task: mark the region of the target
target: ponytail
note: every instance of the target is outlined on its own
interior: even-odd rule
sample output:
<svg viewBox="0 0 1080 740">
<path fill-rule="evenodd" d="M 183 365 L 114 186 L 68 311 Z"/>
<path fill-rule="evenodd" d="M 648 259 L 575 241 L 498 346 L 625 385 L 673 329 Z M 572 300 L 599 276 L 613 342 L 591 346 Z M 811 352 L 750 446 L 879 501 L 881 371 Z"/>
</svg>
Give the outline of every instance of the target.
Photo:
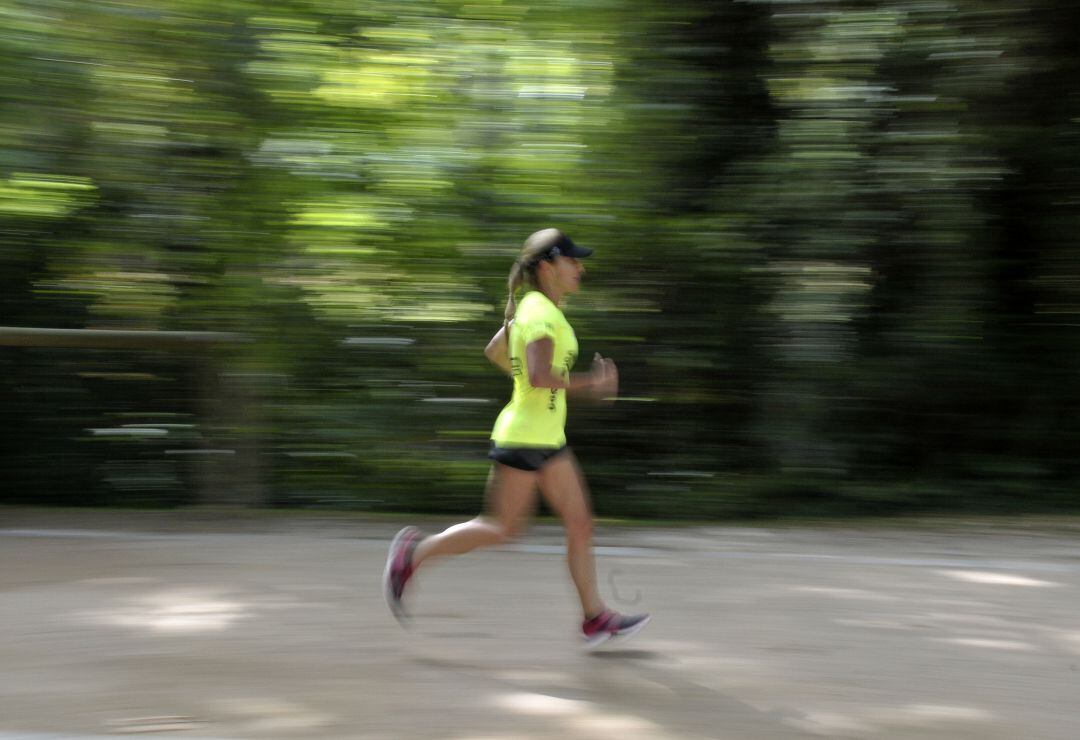
<svg viewBox="0 0 1080 740">
<path fill-rule="evenodd" d="M 516 312 L 516 301 L 515 296 L 516 292 L 523 282 L 525 270 L 521 260 L 515 260 L 508 277 L 508 298 L 504 314 L 504 331 L 507 343 L 508 354 L 510 351 L 510 337 L 509 324 L 515 316 Z"/>
<path fill-rule="evenodd" d="M 560 230 L 554 229 L 544 229 L 533 234 L 527 239 L 519 257 L 515 260 L 508 277 L 508 298 L 504 314 L 504 331 L 507 342 L 508 354 L 510 349 L 510 335 L 509 324 L 515 317 L 517 305 L 515 295 L 518 289 L 526 282 L 533 288 L 539 288 L 537 274 L 538 264 L 544 260 L 549 260 L 558 254 L 559 240 L 567 240 Z"/>
</svg>

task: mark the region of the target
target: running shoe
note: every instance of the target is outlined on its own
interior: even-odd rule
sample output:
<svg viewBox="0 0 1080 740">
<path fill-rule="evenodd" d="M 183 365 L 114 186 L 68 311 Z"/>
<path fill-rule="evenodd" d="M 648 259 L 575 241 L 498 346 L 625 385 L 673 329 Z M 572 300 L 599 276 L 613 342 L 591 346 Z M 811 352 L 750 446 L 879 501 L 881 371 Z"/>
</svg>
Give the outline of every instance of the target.
<svg viewBox="0 0 1080 740">
<path fill-rule="evenodd" d="M 649 614 L 631 615 L 622 615 L 610 609 L 606 609 L 595 617 L 584 621 L 582 627 L 582 631 L 587 647 L 594 648 L 613 638 L 627 638 L 634 635 L 647 625 L 650 620 Z"/>
<path fill-rule="evenodd" d="M 383 584 L 387 602 L 394 615 L 400 622 L 408 617 L 402 602 L 406 584 L 415 572 L 412 562 L 412 554 L 420 539 L 420 531 L 415 527 L 409 526 L 399 531 L 391 543 L 384 572 Z"/>
</svg>

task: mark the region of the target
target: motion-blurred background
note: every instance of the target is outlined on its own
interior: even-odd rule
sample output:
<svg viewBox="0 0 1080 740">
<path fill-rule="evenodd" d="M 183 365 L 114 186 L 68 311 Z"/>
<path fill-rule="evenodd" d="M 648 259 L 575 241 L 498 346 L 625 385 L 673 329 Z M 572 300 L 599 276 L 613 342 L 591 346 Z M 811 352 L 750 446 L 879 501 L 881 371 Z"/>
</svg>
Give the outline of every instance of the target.
<svg viewBox="0 0 1080 740">
<path fill-rule="evenodd" d="M 1077 510 L 1080 393 L 1080 61 L 1073 48 L 1080 10 L 1047 0 L 695 1 L 340 0 L 0 0 L 0 326 L 0 503 L 143 506 L 223 503 L 391 511 L 473 512 L 482 496 L 488 431 L 510 388 L 481 352 L 502 319 L 506 274 L 526 234 L 553 225 L 595 250 L 584 289 L 567 307 L 586 359 L 598 350 L 620 364 L 623 399 L 612 408 L 574 406 L 568 427 L 602 515 L 663 519 L 925 511 Z M 109 330 L 95 335 L 29 330 Z"/>
</svg>

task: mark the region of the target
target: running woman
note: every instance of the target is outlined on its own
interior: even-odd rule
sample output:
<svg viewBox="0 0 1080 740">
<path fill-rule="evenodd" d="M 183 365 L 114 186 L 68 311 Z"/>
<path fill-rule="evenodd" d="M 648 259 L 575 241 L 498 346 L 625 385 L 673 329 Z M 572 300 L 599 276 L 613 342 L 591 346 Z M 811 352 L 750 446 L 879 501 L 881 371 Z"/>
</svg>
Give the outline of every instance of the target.
<svg viewBox="0 0 1080 740">
<path fill-rule="evenodd" d="M 597 399 L 615 397 L 618 387 L 616 363 L 597 354 L 588 373 L 570 373 L 578 352 L 577 338 L 559 307 L 565 295 L 576 293 L 585 270 L 580 260 L 593 252 L 577 245 L 558 229 L 548 228 L 530 235 L 508 276 L 509 295 L 503 325 L 486 347 L 485 356 L 513 379 L 513 397 L 498 416 L 491 435 L 492 445 L 489 456 L 494 461 L 487 482 L 487 513 L 424 538 L 416 527 L 407 527 L 399 532 L 390 546 L 384 577 L 385 596 L 396 618 L 404 619 L 403 593 L 411 578 L 429 559 L 462 554 L 478 548 L 507 542 L 522 531 L 535 504 L 538 488 L 565 528 L 569 571 L 583 609 L 582 635 L 591 648 L 613 637 L 627 637 L 641 630 L 651 619 L 646 614 L 626 616 L 607 608 L 599 595 L 592 546 L 592 513 L 586 484 L 574 454 L 565 442 L 566 391 Z M 514 296 L 523 284 L 529 288 L 518 305 Z"/>
</svg>

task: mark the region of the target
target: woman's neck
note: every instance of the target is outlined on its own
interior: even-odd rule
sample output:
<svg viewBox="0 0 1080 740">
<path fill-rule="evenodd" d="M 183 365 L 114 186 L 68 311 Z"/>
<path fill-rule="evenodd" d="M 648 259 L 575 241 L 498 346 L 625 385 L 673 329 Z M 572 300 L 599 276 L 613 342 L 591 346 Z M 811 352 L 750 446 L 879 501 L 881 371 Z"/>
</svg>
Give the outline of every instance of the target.
<svg viewBox="0 0 1080 740">
<path fill-rule="evenodd" d="M 557 291 L 550 286 L 541 285 L 536 288 L 549 299 L 552 303 L 558 307 L 560 305 L 563 294 Z"/>
</svg>

